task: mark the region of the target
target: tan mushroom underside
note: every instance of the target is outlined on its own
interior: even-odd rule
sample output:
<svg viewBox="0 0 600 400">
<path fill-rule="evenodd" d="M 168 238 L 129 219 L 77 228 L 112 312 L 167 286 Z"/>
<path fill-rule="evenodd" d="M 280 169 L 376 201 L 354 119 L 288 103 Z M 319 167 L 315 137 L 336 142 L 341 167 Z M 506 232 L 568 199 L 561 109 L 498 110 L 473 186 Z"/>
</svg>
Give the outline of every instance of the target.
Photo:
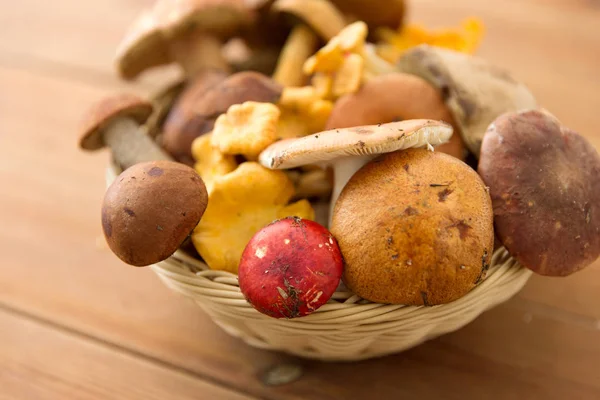
<svg viewBox="0 0 600 400">
<path fill-rule="evenodd" d="M 364 126 L 330 130 L 296 139 L 289 139 L 276 142 L 263 151 L 260 156 L 260 161 L 263 166 L 273 169 L 287 169 L 304 165 L 330 161 L 340 157 L 373 155 L 405 149 L 430 145 L 437 145 L 447 142 L 452 135 L 452 127 L 444 122 L 431 120 L 407 120 L 378 125 Z"/>
</svg>

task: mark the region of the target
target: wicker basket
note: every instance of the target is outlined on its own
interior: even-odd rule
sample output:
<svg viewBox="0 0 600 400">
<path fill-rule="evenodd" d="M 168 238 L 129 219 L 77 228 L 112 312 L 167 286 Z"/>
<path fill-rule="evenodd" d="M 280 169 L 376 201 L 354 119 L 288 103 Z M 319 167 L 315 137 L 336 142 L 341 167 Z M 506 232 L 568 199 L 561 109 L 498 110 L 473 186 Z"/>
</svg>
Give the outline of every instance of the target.
<svg viewBox="0 0 600 400">
<path fill-rule="evenodd" d="M 335 361 L 356 361 L 396 353 L 417 345 L 429 339 L 457 330 L 470 322 L 483 312 L 509 299 L 523 287 L 531 275 L 531 271 L 522 267 L 502 248 L 494 253 L 486 279 L 465 296 L 451 303 L 432 307 L 391 305 L 373 303 L 360 298 L 349 291 L 337 291 L 330 301 L 311 315 L 293 320 L 272 319 L 254 310 L 246 300 L 239 289 L 237 276 L 228 272 L 209 270 L 206 264 L 179 251 L 168 259 L 150 267 L 168 287 L 191 298 L 212 318 L 214 322 L 230 334 L 240 338 L 250 345 L 264 349 L 277 350 L 308 358 Z M 120 171 L 112 166 L 107 172 L 107 183 L 112 182 Z"/>
</svg>

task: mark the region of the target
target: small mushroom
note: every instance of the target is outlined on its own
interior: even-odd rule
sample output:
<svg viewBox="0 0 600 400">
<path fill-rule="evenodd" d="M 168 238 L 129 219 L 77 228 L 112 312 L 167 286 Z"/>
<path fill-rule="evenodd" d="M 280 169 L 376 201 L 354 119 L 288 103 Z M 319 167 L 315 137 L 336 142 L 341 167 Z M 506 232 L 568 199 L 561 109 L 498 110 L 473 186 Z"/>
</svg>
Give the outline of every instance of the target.
<svg viewBox="0 0 600 400">
<path fill-rule="evenodd" d="M 398 62 L 398 68 L 403 72 L 419 76 L 427 81 L 439 90 L 451 111 L 458 126 L 468 149 L 478 157 L 483 137 L 489 125 L 498 117 L 507 112 L 536 108 L 536 100 L 527 87 L 517 81 L 505 70 L 477 57 L 454 51 L 425 45 L 421 45 L 406 52 Z"/>
<path fill-rule="evenodd" d="M 337 239 L 345 261 L 343 281 L 357 295 L 372 302 L 426 306 L 447 303 L 464 296 L 483 279 L 490 264 L 494 243 L 493 214 L 491 200 L 483 182 L 475 171 L 459 160 L 444 153 L 427 151 L 423 149 L 409 149 L 384 155 L 361 168 L 350 180 L 339 197 L 333 212 L 331 232 Z"/>
<path fill-rule="evenodd" d="M 410 148 L 443 144 L 449 140 L 453 131 L 451 126 L 441 121 L 425 120 L 408 120 L 386 124 L 330 130 L 296 139 L 288 139 L 277 142 L 266 148 L 259 156 L 260 163 L 267 168 L 276 169 L 287 169 L 309 164 L 320 164 L 324 166 L 332 166 L 334 173 L 334 184 L 331 202 L 333 208 L 341 191 L 353 174 L 369 161 L 379 154 Z"/>
<path fill-rule="evenodd" d="M 124 170 L 137 163 L 148 161 L 169 160 L 170 158 L 148 135 L 146 130 L 139 125 L 144 123 L 152 113 L 152 105 L 137 96 L 130 94 L 122 94 L 104 99 L 92 107 L 84 118 L 81 129 L 82 135 L 79 144 L 81 149 L 93 151 L 107 146 L 111 148 L 114 159 Z"/>
<path fill-rule="evenodd" d="M 406 14 L 405 0 L 371 0 L 367 1 L 361 0 L 331 0 L 343 13 L 351 15 L 358 20 L 362 20 L 369 25 L 370 30 L 383 26 L 395 29 L 402 25 L 402 22 Z"/>
<path fill-rule="evenodd" d="M 118 48 L 116 57 L 119 73 L 125 79 L 133 79 L 147 69 L 176 62 L 182 67 L 187 77 L 192 77 L 207 70 L 214 69 L 228 70 L 229 68 L 221 52 L 221 46 L 224 41 L 234 36 L 252 23 L 254 16 L 253 11 L 246 6 L 242 0 L 199 1 L 195 0 L 158 0 L 152 9 L 146 10 L 136 19 Z"/>
<path fill-rule="evenodd" d="M 274 318 L 295 318 L 309 315 L 318 309 L 330 299 L 339 284 L 343 269 L 342 255 L 335 239 L 327 229 L 312 221 L 294 217 L 289 217 L 274 222 L 264 227 L 251 238 L 242 255 L 239 268 L 239 288 L 247 300 L 257 311 Z"/>
<path fill-rule="evenodd" d="M 174 105 L 165 122 L 162 143 L 163 147 L 179 161 L 192 166 L 194 162 L 191 152 L 191 146 L 194 139 L 213 130 L 214 124 L 218 116 L 226 112 L 230 106 L 250 101 L 275 103 L 279 100 L 282 90 L 281 86 L 266 76 L 256 72 L 247 71 L 234 74 L 226 78 L 223 73 L 215 72 L 202 75 L 189 84 Z"/>
<path fill-rule="evenodd" d="M 136 164 L 119 175 L 106 192 L 102 206 L 102 228 L 110 249 L 125 263 L 135 266 L 145 266 L 157 263 L 171 256 L 185 241 L 199 222 L 207 206 L 207 193 L 203 181 L 193 169 L 182 164 L 170 161 L 155 161 Z"/>
<path fill-rule="evenodd" d="M 333 4 L 326 0 L 276 0 L 272 7 L 273 11 L 286 14 L 294 17 L 294 19 L 303 22 L 311 28 L 323 39 L 327 41 L 335 36 L 347 25 L 343 15 Z"/>
<path fill-rule="evenodd" d="M 510 254 L 526 267 L 541 275 L 554 276 L 566 276 L 576 272 L 589 265 L 600 256 L 600 156 L 591 144 L 583 137 L 561 124 L 558 119 L 544 111 L 530 110 L 522 112 L 506 114 L 496 119 L 490 126 L 483 140 L 480 157 L 478 171 L 489 188 L 494 208 L 495 224 L 498 237 Z"/>
<path fill-rule="evenodd" d="M 337 100 L 325 127 L 328 130 L 358 126 L 414 119 L 428 119 L 445 121 L 457 129 L 450 111 L 443 101 L 439 92 L 427 82 L 417 76 L 401 73 L 392 73 L 377 77 L 363 84 L 358 92 L 344 96 Z M 448 143 L 438 146 L 436 150 L 450 154 L 460 159 L 465 159 L 465 150 L 460 135 L 454 133 Z"/>
<path fill-rule="evenodd" d="M 209 198 L 209 204 L 200 222 L 191 237 L 195 247 L 210 268 L 237 273 L 242 252 L 254 234 L 266 225 L 278 219 L 293 216 L 313 220 L 315 213 L 306 199 L 288 205 L 294 194 L 294 185 L 283 172 L 269 170 L 254 162 L 244 162 L 234 171 L 215 179 Z"/>
</svg>

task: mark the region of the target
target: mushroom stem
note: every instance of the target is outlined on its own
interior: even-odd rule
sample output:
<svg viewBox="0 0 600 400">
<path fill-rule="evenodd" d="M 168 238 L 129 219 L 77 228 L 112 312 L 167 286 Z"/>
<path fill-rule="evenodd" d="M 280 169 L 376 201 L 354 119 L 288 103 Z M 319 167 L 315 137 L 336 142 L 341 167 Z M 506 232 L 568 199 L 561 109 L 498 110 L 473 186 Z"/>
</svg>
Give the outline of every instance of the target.
<svg viewBox="0 0 600 400">
<path fill-rule="evenodd" d="M 397 72 L 396 68 L 385 60 L 376 54 L 374 46 L 370 43 L 366 43 L 361 53 L 365 64 L 364 79 L 366 80 L 374 78 L 381 75 Z"/>
<path fill-rule="evenodd" d="M 279 57 L 273 77 L 275 81 L 287 87 L 303 86 L 306 80 L 306 76 L 303 72 L 303 66 L 305 62 L 314 52 L 318 43 L 318 38 L 311 29 L 303 25 L 298 25 L 292 31 L 289 36 Z"/>
<path fill-rule="evenodd" d="M 330 205 L 329 220 L 329 225 L 330 225 L 333 214 L 334 207 L 341 192 L 352 176 L 362 167 L 375 157 L 375 155 L 367 155 L 363 156 L 354 156 L 344 157 L 336 160 L 333 165 L 334 175 L 334 182 Z"/>
<path fill-rule="evenodd" d="M 194 32 L 183 36 L 177 40 L 171 42 L 169 50 L 170 50 L 171 59 L 179 64 L 187 77 L 193 77 L 207 70 L 214 69 L 230 72 L 230 67 L 221 51 L 222 44 L 220 40 L 213 36 L 202 32 Z"/>
<path fill-rule="evenodd" d="M 111 149 L 115 161 L 124 169 L 126 169 L 137 163 L 149 161 L 170 160 L 172 158 L 158 146 L 147 134 L 144 128 L 143 128 L 131 118 L 122 118 L 116 120 L 107 127 L 103 137 L 104 141 Z"/>
</svg>

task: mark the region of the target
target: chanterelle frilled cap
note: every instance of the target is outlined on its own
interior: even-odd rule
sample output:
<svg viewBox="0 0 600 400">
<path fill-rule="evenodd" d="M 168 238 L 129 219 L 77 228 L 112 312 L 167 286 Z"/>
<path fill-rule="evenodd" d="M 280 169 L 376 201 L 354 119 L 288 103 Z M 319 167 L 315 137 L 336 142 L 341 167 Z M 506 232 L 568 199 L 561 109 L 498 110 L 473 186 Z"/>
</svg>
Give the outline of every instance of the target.
<svg viewBox="0 0 600 400">
<path fill-rule="evenodd" d="M 125 93 L 119 95 L 108 97 L 99 102 L 92 107 L 85 116 L 81 125 L 81 136 L 79 145 L 81 149 L 88 150 L 97 150 L 102 148 L 106 145 L 103 140 L 103 132 L 114 120 L 122 118 L 129 118 L 135 121 L 141 125 L 148 119 L 152 112 L 153 108 L 151 103 L 133 94 Z"/>
<path fill-rule="evenodd" d="M 136 19 L 118 48 L 116 58 L 119 71 L 122 76 L 127 79 L 134 78 L 146 69 L 171 62 L 171 56 L 169 48 L 171 41 L 192 29 L 197 29 L 223 39 L 230 38 L 243 28 L 251 24 L 254 17 L 253 11 L 247 6 L 245 0 L 158 0 L 152 9 L 146 10 Z"/>
<path fill-rule="evenodd" d="M 310 164 L 327 162 L 341 157 L 374 155 L 391 152 L 408 148 L 442 144 L 448 141 L 452 135 L 453 131 L 452 127 L 445 122 L 432 120 L 406 120 L 403 121 L 377 125 L 363 126 L 340 129 L 335 129 L 295 139 L 287 139 L 274 143 L 262 152 L 260 156 L 260 161 L 263 166 L 273 169 L 285 169 Z"/>
</svg>

